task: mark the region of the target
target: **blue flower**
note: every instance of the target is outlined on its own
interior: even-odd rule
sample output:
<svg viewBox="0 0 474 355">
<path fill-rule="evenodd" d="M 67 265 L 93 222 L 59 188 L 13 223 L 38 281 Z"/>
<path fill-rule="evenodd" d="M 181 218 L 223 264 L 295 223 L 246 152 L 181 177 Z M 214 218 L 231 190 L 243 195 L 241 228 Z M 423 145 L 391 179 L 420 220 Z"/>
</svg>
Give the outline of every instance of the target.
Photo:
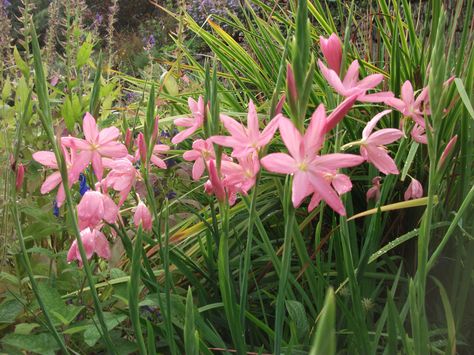
<svg viewBox="0 0 474 355">
<path fill-rule="evenodd" d="M 91 190 L 90 189 L 88 185 L 87 186 L 87 181 L 85 176 L 82 172 L 79 177 L 79 182 L 80 184 L 79 191 L 82 197 L 87 191 Z"/>
<path fill-rule="evenodd" d="M 170 191 L 166 194 L 166 198 L 169 200 L 176 198 L 177 194 L 176 192 L 171 190 L 172 191 Z"/>
<path fill-rule="evenodd" d="M 57 204 L 57 202 L 58 201 L 54 200 L 53 205 L 53 212 L 54 216 L 59 217 L 59 208 Z"/>
</svg>

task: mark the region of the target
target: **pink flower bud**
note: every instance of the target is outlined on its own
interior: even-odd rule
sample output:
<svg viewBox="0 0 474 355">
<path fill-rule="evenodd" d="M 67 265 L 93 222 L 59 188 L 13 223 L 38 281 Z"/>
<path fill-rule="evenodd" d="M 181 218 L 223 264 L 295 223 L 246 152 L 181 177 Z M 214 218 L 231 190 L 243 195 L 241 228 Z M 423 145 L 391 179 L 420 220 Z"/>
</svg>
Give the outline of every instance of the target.
<svg viewBox="0 0 474 355">
<path fill-rule="evenodd" d="M 292 105 L 296 104 L 298 95 L 295 81 L 294 74 L 292 68 L 290 64 L 288 64 L 287 67 L 287 88 L 289 96 L 290 102 Z"/>
<path fill-rule="evenodd" d="M 125 136 L 125 144 L 128 150 L 130 148 L 132 140 L 132 133 L 130 129 L 128 128 L 127 128 Z"/>
<path fill-rule="evenodd" d="M 372 181 L 373 186 L 367 191 L 366 196 L 367 201 L 371 200 L 369 199 L 373 199 L 376 201 L 380 199 L 380 195 L 381 193 L 380 189 L 381 187 L 381 183 L 380 183 L 382 178 L 379 176 L 377 176 L 373 178 Z"/>
<path fill-rule="evenodd" d="M 282 113 L 283 106 L 286 98 L 286 96 L 284 93 L 278 102 L 275 108 L 275 116 Z"/>
<path fill-rule="evenodd" d="M 439 169 L 443 167 L 446 161 L 446 160 L 451 153 L 456 144 L 457 140 L 457 134 L 450 139 L 450 140 L 442 153 L 439 161 L 438 166 Z"/>
<path fill-rule="evenodd" d="M 20 163 L 16 165 L 16 188 L 18 191 L 22 187 L 24 178 L 25 170 L 24 165 Z"/>
<path fill-rule="evenodd" d="M 141 225 L 144 230 L 147 231 L 151 231 L 152 229 L 152 218 L 151 214 L 149 210 L 144 203 L 140 201 L 138 205 L 135 210 L 134 217 L 134 223 L 137 228 Z"/>
<path fill-rule="evenodd" d="M 156 116 L 154 123 L 154 125 L 151 139 L 152 139 L 153 142 L 156 142 L 157 136 L 158 138 L 159 128 L 159 116 Z"/>
<path fill-rule="evenodd" d="M 145 163 L 147 158 L 146 146 L 143 133 L 140 132 L 137 138 L 137 143 L 138 149 L 142 163 Z"/>
<path fill-rule="evenodd" d="M 423 188 L 420 182 L 416 179 L 412 178 L 411 182 L 408 187 L 404 195 L 405 202 L 406 200 L 421 198 L 423 195 Z"/>
<path fill-rule="evenodd" d="M 334 33 L 327 39 L 320 35 L 320 47 L 323 54 L 328 64 L 329 68 L 335 71 L 339 76 L 342 58 L 342 47 L 341 42 L 338 36 Z"/>
</svg>

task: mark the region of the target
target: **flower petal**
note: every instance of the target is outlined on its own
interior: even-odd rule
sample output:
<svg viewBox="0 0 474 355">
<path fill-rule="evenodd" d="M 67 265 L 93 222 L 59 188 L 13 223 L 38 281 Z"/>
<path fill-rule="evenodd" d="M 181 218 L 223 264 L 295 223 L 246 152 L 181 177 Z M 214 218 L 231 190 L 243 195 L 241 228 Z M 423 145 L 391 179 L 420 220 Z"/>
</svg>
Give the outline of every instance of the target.
<svg viewBox="0 0 474 355">
<path fill-rule="evenodd" d="M 392 128 L 385 128 L 387 129 L 382 129 L 375 132 L 369 136 L 367 140 L 366 139 L 367 144 L 380 145 L 384 145 L 389 144 L 399 139 L 403 136 L 403 132 L 401 130 Z"/>
<path fill-rule="evenodd" d="M 289 119 L 282 117 L 279 121 L 279 128 L 280 134 L 284 143 L 291 155 L 295 160 L 299 162 L 303 159 L 301 148 L 303 141 L 303 137 L 294 125 Z"/>
<path fill-rule="evenodd" d="M 347 92 L 337 73 L 333 70 L 329 69 L 323 64 L 321 60 L 318 60 L 318 65 L 320 69 L 323 76 L 331 87 L 333 87 L 336 92 L 343 96 L 346 96 Z"/>
<path fill-rule="evenodd" d="M 53 152 L 47 151 L 37 151 L 39 152 L 35 152 L 32 156 L 34 160 L 43 165 L 57 170 L 58 166 L 56 160 L 55 154 Z"/>
<path fill-rule="evenodd" d="M 296 162 L 290 155 L 283 153 L 272 153 L 262 158 L 261 161 L 262 166 L 267 170 L 272 172 L 284 174 L 289 174 L 293 173 L 297 171 L 297 166 Z"/>
<path fill-rule="evenodd" d="M 309 173 L 307 172 L 298 171 L 293 175 L 292 194 L 292 203 L 295 208 L 299 207 L 304 198 L 311 194 L 313 190 L 309 178 Z"/>
<path fill-rule="evenodd" d="M 99 134 L 99 133 L 96 122 L 93 116 L 88 112 L 87 112 L 84 117 L 83 122 L 83 127 L 84 135 L 86 139 L 89 143 L 93 143 L 97 142 Z"/>
<path fill-rule="evenodd" d="M 374 128 L 380 119 L 384 116 L 390 113 L 393 110 L 385 110 L 375 115 L 367 124 L 362 133 L 362 137 L 364 140 L 368 138 L 372 132 Z"/>
<path fill-rule="evenodd" d="M 387 175 L 390 174 L 400 174 L 394 161 L 383 148 L 376 147 L 371 145 L 365 146 L 367 154 L 367 160 L 383 173 Z"/>
<path fill-rule="evenodd" d="M 345 209 L 340 198 L 332 188 L 328 182 L 323 177 L 318 174 L 309 174 L 309 179 L 311 183 L 314 190 L 319 194 L 321 199 L 325 201 L 331 208 L 341 215 L 345 215 L 346 213 Z"/>
<path fill-rule="evenodd" d="M 45 180 L 40 189 L 41 194 L 45 194 L 49 192 L 55 188 L 62 181 L 60 172 L 57 171 L 48 176 Z"/>
</svg>

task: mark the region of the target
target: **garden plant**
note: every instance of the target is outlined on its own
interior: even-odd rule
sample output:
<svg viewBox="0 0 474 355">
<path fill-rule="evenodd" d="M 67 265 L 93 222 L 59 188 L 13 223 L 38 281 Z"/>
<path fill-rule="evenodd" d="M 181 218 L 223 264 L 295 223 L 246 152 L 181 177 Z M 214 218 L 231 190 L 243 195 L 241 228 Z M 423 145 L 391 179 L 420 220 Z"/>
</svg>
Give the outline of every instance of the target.
<svg viewBox="0 0 474 355">
<path fill-rule="evenodd" d="M 473 0 L 441 1 L 377 0 L 365 2 L 316 0 L 148 2 L 176 24 L 170 35 L 169 53 L 154 49 L 164 34 L 149 34 L 143 40 L 144 67 L 131 72 L 114 45 L 120 0 L 110 1 L 109 14 L 84 17 L 93 2 L 80 0 L 50 1 L 46 31 L 39 32 L 34 0 L 0 3 L 1 35 L 0 108 L 2 175 L 0 246 L 0 352 L 14 354 L 470 354 L 474 346 L 474 313 L 470 303 L 474 296 L 473 185 L 474 131 L 474 31 Z M 15 38 L 9 36 L 14 20 Z"/>
</svg>

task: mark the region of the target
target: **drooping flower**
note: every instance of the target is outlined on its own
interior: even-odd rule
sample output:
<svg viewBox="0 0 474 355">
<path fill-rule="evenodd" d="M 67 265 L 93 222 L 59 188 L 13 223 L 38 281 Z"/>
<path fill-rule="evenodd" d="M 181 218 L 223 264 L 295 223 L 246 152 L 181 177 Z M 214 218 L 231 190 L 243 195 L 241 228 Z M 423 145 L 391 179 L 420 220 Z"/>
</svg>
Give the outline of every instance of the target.
<svg viewBox="0 0 474 355">
<path fill-rule="evenodd" d="M 336 72 L 339 76 L 342 58 L 342 45 L 340 40 L 338 36 L 333 32 L 330 37 L 326 39 L 326 38 L 320 35 L 320 48 L 328 64 L 329 68 Z"/>
<path fill-rule="evenodd" d="M 322 74 L 329 84 L 329 85 L 333 87 L 336 92 L 342 96 L 349 97 L 353 95 L 357 95 L 357 100 L 363 102 L 384 102 L 395 95 L 391 92 L 380 92 L 372 94 L 367 94 L 366 91 L 373 89 L 383 81 L 383 74 L 372 74 L 359 81 L 358 79 L 359 73 L 359 64 L 357 60 L 354 60 L 349 67 L 342 82 L 338 74 L 333 70 L 326 67 L 321 60 L 318 60 L 318 64 Z"/>
<path fill-rule="evenodd" d="M 423 188 L 420 182 L 412 177 L 412 179 L 404 195 L 405 202 L 407 200 L 421 198 L 423 195 Z"/>
<path fill-rule="evenodd" d="M 49 192 L 59 185 L 58 191 L 56 199 L 59 208 L 65 200 L 65 193 L 60 172 L 59 172 L 55 154 L 53 152 L 45 151 L 40 151 L 33 154 L 33 159 L 43 165 L 50 168 L 58 170 L 47 177 L 41 187 L 40 191 L 43 195 Z M 89 163 L 88 157 L 82 153 L 77 153 L 73 148 L 69 152 L 63 145 L 61 148 L 65 161 L 68 173 L 68 184 L 70 188 L 74 183 L 78 181 L 80 173 L 84 170 Z"/>
<path fill-rule="evenodd" d="M 118 205 L 121 206 L 125 201 L 129 193 L 134 185 L 136 180 L 140 178 L 140 173 L 134 166 L 130 160 L 125 158 L 120 158 L 122 159 L 108 160 L 105 161 L 105 166 L 111 169 L 106 178 L 101 181 L 102 187 L 106 190 L 110 187 L 119 192 L 121 197 Z"/>
<path fill-rule="evenodd" d="M 398 174 L 399 172 L 393 159 L 389 155 L 384 145 L 389 144 L 399 139 L 403 136 L 403 132 L 397 129 L 389 128 L 379 130 L 372 134 L 372 132 L 378 121 L 384 116 L 390 113 L 392 110 L 386 110 L 374 116 L 367 124 L 362 133 L 362 139 L 360 143 L 360 150 L 361 154 L 367 161 L 371 163 L 384 174 Z"/>
<path fill-rule="evenodd" d="M 204 184 L 205 191 L 209 194 L 213 193 L 220 202 L 224 202 L 226 198 L 226 193 L 224 184 L 222 180 L 219 176 L 215 164 L 214 160 L 209 160 L 209 180 Z"/>
<path fill-rule="evenodd" d="M 141 225 L 144 231 L 151 231 L 152 227 L 152 217 L 150 211 L 142 201 L 140 201 L 137 207 L 136 207 L 133 220 L 134 220 L 134 223 L 137 228 Z"/>
<path fill-rule="evenodd" d="M 25 171 L 24 165 L 20 163 L 19 162 L 16 166 L 16 179 L 15 184 L 16 190 L 20 190 L 23 184 Z"/>
<path fill-rule="evenodd" d="M 87 259 L 90 259 L 95 252 L 99 257 L 106 259 L 110 259 L 111 253 L 109 244 L 106 237 L 103 233 L 96 229 L 85 228 L 85 229 L 81 231 L 80 235 L 84 248 Z M 80 254 L 79 249 L 77 245 L 77 240 L 74 240 L 67 254 L 67 260 L 70 264 L 74 260 L 78 260 L 80 266 L 84 265 Z"/>
<path fill-rule="evenodd" d="M 103 220 L 109 223 L 113 223 L 116 221 L 118 214 L 118 207 L 110 197 L 106 194 L 102 194 L 101 192 L 89 190 L 85 193 L 77 207 L 79 227 L 81 230 L 87 228 L 85 227 L 96 228 Z"/>
<path fill-rule="evenodd" d="M 417 124 L 415 124 L 412 129 L 411 131 L 411 135 L 414 141 L 415 141 L 421 144 L 427 144 L 427 138 L 425 128 Z"/>
<path fill-rule="evenodd" d="M 381 183 L 380 183 L 382 178 L 379 176 L 377 176 L 373 178 L 372 181 L 373 186 L 367 190 L 366 197 L 367 201 L 373 199 L 376 201 L 380 199 L 381 190 L 380 192 L 381 187 Z"/>
<path fill-rule="evenodd" d="M 259 129 L 259 123 L 257 113 L 254 105 L 251 100 L 249 103 L 249 110 L 247 118 L 247 127 L 246 127 L 229 116 L 221 115 L 220 119 L 231 136 L 214 136 L 209 139 L 213 142 L 220 145 L 233 148 L 232 156 L 237 157 L 242 156 L 246 156 L 254 152 L 258 154 L 259 150 L 269 143 L 278 127 L 278 120 L 283 116 L 279 115 L 275 116 L 266 126 L 261 133 Z"/>
<path fill-rule="evenodd" d="M 205 109 L 204 100 L 202 96 L 200 96 L 197 102 L 191 98 L 188 99 L 188 105 L 192 113 L 193 117 L 183 118 L 179 118 L 174 120 L 175 126 L 189 127 L 175 135 L 172 139 L 172 144 L 177 144 L 183 141 L 194 133 L 198 129 L 204 124 L 205 114 L 206 114 Z"/>
<path fill-rule="evenodd" d="M 389 98 L 384 102 L 388 105 L 391 106 L 403 114 L 404 117 L 408 117 L 413 119 L 413 121 L 421 127 L 425 129 L 425 125 L 424 114 L 429 115 L 430 111 L 427 105 L 429 98 L 428 91 L 428 87 L 425 87 L 417 97 L 416 100 L 413 87 L 410 81 L 408 80 L 402 85 L 401 92 L 401 99 L 395 97 Z"/>
<path fill-rule="evenodd" d="M 358 155 L 336 153 L 319 156 L 318 154 L 324 142 L 324 136 L 326 132 L 326 121 L 324 117 L 324 106 L 320 105 L 311 118 L 310 124 L 303 137 L 291 121 L 286 118 L 280 118 L 279 128 L 282 139 L 290 154 L 280 153 L 272 153 L 262 158 L 261 163 L 267 170 L 278 173 L 287 174 L 293 174 L 292 201 L 294 207 L 298 207 L 306 196 L 317 192 L 317 198 L 324 200 L 328 205 L 341 215 L 345 215 L 345 209 L 337 193 L 331 185 L 334 178 L 337 174 L 337 169 L 355 166 L 362 163 L 364 159 Z"/>
<path fill-rule="evenodd" d="M 116 127 L 109 127 L 99 131 L 98 127 L 95 120 L 90 113 L 86 113 L 83 122 L 83 128 L 85 139 L 76 138 L 71 136 L 62 138 L 62 143 L 66 146 L 71 148 L 80 150 L 83 155 L 88 158 L 88 161 L 92 163 L 93 170 L 98 180 L 101 180 L 103 175 L 103 166 L 102 157 L 117 158 L 125 157 L 128 153 L 127 148 L 121 143 L 117 141 L 120 133 Z"/>
</svg>

